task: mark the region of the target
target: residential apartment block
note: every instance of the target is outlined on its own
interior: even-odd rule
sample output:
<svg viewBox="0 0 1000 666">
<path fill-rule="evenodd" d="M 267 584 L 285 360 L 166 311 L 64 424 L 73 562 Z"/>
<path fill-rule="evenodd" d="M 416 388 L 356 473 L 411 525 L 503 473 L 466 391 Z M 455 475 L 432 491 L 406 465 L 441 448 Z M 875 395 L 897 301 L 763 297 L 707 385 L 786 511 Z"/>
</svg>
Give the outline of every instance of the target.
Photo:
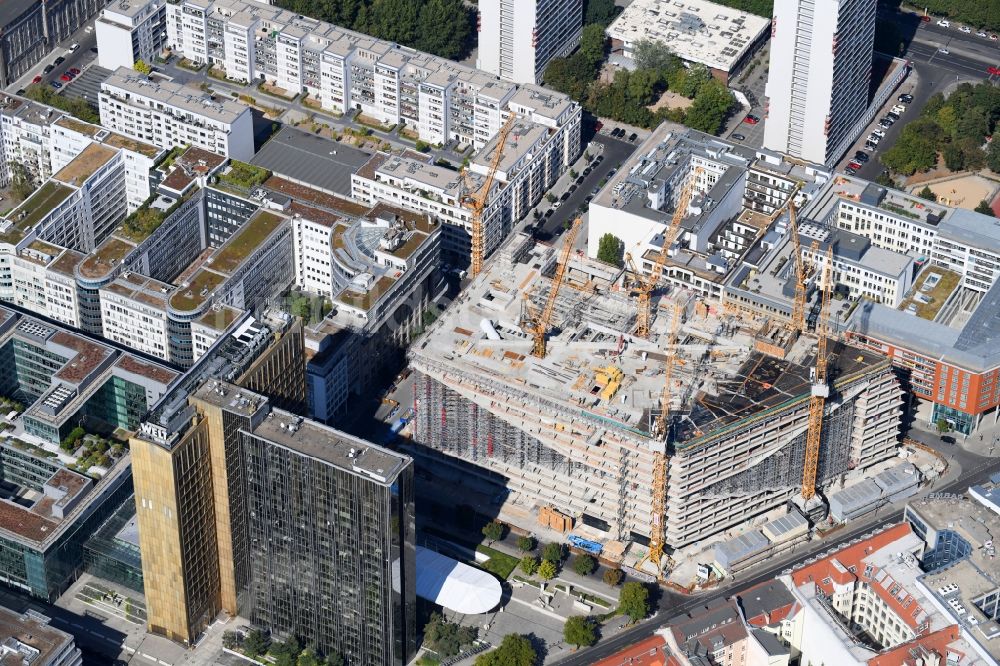
<svg viewBox="0 0 1000 666">
<path fill-rule="evenodd" d="M 488 0 L 479 5 L 477 67 L 508 81 L 533 84 L 540 83 L 549 62 L 554 58 L 566 56 L 578 45 L 583 26 L 583 3 L 579 0 Z"/>
<path fill-rule="evenodd" d="M 101 67 L 114 71 L 120 67 L 133 68 L 135 62 L 141 60 L 150 65 L 163 49 L 166 39 L 166 0 L 116 0 L 105 6 L 95 24 L 96 36 L 99 46 L 98 63 Z"/>
<path fill-rule="evenodd" d="M 454 141 L 479 149 L 487 143 L 502 126 L 512 97 L 519 91 L 532 91 L 571 107 L 574 111 L 559 121 L 569 125 L 578 137 L 570 152 L 574 158 L 579 151 L 580 108 L 563 95 L 528 85 L 524 86 L 498 81 L 494 75 L 351 31 L 276 7 L 248 0 L 180 0 L 167 6 L 167 46 L 182 56 L 198 63 L 207 63 L 235 81 L 266 81 L 292 94 L 309 93 L 325 110 L 340 113 L 359 111 L 374 121 L 395 125 L 402 124 L 428 144 L 442 144 Z"/>
<path fill-rule="evenodd" d="M 820 164 L 835 162 L 843 153 L 842 145 L 867 110 L 872 63 L 876 2 L 872 0 L 843 0 L 817 4 L 807 0 L 780 0 L 775 4 L 771 42 L 770 63 L 767 85 L 768 111 L 764 130 L 764 148 Z"/>
<path fill-rule="evenodd" d="M 202 91 L 168 81 L 154 81 L 125 67 L 121 67 L 102 83 L 99 98 L 100 113 L 102 126 L 168 150 L 176 146 L 193 145 L 231 158 L 248 161 L 254 154 L 253 122 L 250 108 L 227 99 L 217 100 Z"/>
</svg>

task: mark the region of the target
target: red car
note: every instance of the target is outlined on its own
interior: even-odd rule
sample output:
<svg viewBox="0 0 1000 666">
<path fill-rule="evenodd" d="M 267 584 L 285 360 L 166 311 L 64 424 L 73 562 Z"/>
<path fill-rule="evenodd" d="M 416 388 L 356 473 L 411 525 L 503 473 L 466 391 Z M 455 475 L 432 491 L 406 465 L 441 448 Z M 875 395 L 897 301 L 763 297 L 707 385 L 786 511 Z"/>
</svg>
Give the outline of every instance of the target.
<svg viewBox="0 0 1000 666">
<path fill-rule="evenodd" d="M 756 125 L 760 121 L 759 117 L 752 115 L 747 115 L 743 120 L 744 123 L 752 125 Z"/>
<path fill-rule="evenodd" d="M 855 160 L 849 163 L 848 166 L 849 167 L 856 169 L 860 169 L 862 165 L 861 164 L 861 163 Z"/>
<path fill-rule="evenodd" d="M 923 15 L 925 16 L 921 16 L 921 21 L 926 23 L 931 21 L 931 17 L 927 15 Z"/>
<path fill-rule="evenodd" d="M 69 82 L 71 81 L 73 77 L 68 73 L 64 73 L 60 78 L 61 81 L 65 82 Z"/>
<path fill-rule="evenodd" d="M 78 76 L 81 72 L 81 70 L 75 67 L 68 69 L 68 72 L 75 76 Z"/>
<path fill-rule="evenodd" d="M 41 75 L 37 75 L 32 79 L 32 84 L 37 84 L 41 82 L 42 81 L 42 77 Z"/>
</svg>

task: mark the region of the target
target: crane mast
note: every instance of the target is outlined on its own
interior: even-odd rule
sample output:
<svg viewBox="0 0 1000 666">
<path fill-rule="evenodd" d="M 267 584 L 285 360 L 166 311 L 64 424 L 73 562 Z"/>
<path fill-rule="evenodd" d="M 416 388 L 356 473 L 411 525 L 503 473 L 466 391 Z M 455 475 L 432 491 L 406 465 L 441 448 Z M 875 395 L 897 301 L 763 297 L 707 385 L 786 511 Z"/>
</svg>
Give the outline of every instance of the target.
<svg viewBox="0 0 1000 666">
<path fill-rule="evenodd" d="M 790 218 L 790 234 L 792 239 L 795 264 L 795 291 L 790 328 L 800 333 L 805 332 L 806 327 L 805 318 L 806 292 L 807 278 L 805 264 L 802 255 L 801 246 L 796 219 L 796 207 L 790 198 L 788 203 Z"/>
<path fill-rule="evenodd" d="M 513 129 L 514 124 L 517 118 L 517 114 L 511 113 L 497 135 L 497 142 L 495 146 L 489 169 L 483 183 L 477 188 L 472 184 L 468 174 L 468 168 L 462 174 L 469 191 L 462 197 L 462 204 L 472 211 L 471 256 L 471 276 L 476 278 L 482 271 L 485 253 L 485 244 L 483 224 L 483 214 L 502 158 L 506 140 Z"/>
<path fill-rule="evenodd" d="M 703 171 L 703 167 L 696 167 L 693 174 L 684 185 L 670 223 L 664 234 L 663 244 L 648 276 L 640 284 L 638 291 L 638 311 L 636 333 L 638 337 L 646 338 L 649 336 L 651 320 L 651 307 L 652 293 L 656 288 L 662 276 L 669 250 L 676 239 L 680 228 L 680 224 L 686 214 L 697 179 Z"/>
<path fill-rule="evenodd" d="M 807 441 L 801 495 L 804 500 L 810 500 L 815 496 L 825 403 L 830 391 L 827 381 L 827 322 L 829 314 L 830 290 L 830 282 L 832 278 L 832 244 L 827 250 L 824 264 L 822 268 L 821 291 L 821 308 L 816 325 L 817 343 L 817 351 L 813 374 L 809 407 Z"/>
<path fill-rule="evenodd" d="M 555 272 L 545 306 L 542 312 L 528 327 L 533 337 L 533 346 L 532 353 L 535 357 L 544 358 L 547 352 L 546 345 L 546 335 L 554 310 L 557 295 L 562 284 L 573 244 L 580 228 L 581 218 L 577 218 L 570 229 L 566 234 L 556 267 Z"/>
</svg>

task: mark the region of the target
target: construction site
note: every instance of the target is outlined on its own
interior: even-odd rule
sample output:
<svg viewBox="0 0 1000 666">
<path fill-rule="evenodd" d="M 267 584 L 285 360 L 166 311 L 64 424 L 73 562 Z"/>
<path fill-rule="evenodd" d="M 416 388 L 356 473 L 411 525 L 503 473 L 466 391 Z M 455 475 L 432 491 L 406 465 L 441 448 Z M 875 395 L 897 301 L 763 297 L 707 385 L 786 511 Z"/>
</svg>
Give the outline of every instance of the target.
<svg viewBox="0 0 1000 666">
<path fill-rule="evenodd" d="M 596 261 L 571 250 L 579 221 L 557 247 L 539 244 L 522 234 L 512 238 L 410 350 L 411 366 L 416 372 L 411 452 L 433 476 L 435 468 L 505 487 L 498 497 L 500 519 L 528 530 L 550 529 L 600 543 L 607 553 L 627 553 L 648 571 L 660 570 L 671 552 L 785 507 L 817 521 L 825 515 L 824 488 L 842 481 L 850 470 L 871 467 L 897 454 L 903 393 L 886 357 L 847 347 L 824 329 L 807 331 L 803 318 L 792 316 L 793 325 L 776 324 L 725 311 L 690 290 L 659 285 L 668 250 L 664 249 L 647 276 Z M 691 194 L 687 185 L 662 243 L 665 249 L 672 245 Z"/>
</svg>

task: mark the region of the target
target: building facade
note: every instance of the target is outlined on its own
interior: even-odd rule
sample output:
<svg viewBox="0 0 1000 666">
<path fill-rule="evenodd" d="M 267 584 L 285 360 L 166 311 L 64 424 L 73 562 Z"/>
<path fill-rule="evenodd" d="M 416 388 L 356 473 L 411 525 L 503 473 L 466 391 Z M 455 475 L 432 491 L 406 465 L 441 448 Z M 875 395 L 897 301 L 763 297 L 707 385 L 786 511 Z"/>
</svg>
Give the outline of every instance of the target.
<svg viewBox="0 0 1000 666">
<path fill-rule="evenodd" d="M 119 0 L 106 6 L 95 23 L 96 37 L 100 48 L 98 54 L 98 64 L 102 67 L 113 71 L 120 67 L 133 68 L 135 62 L 141 60 L 150 65 L 160 53 L 166 41 L 166 0 Z"/>
<path fill-rule="evenodd" d="M 568 55 L 579 43 L 583 21 L 583 3 L 579 0 L 488 0 L 479 6 L 479 35 L 476 67 L 508 81 L 533 84 L 540 83 L 549 62 L 554 58 Z"/>
<path fill-rule="evenodd" d="M 838 160 L 843 151 L 842 145 L 868 107 L 868 92 L 871 79 L 876 0 L 841 0 L 817 3 L 810 0 L 779 0 L 774 7 L 769 70 L 766 92 L 768 108 L 764 131 L 764 148 L 819 164 L 829 164 Z"/>
<path fill-rule="evenodd" d="M 100 0 L 13 0 L 4 4 L 0 32 L 0 86 L 6 87 L 12 84 L 56 48 L 58 43 L 67 39 L 100 10 L 104 3 Z"/>
</svg>

